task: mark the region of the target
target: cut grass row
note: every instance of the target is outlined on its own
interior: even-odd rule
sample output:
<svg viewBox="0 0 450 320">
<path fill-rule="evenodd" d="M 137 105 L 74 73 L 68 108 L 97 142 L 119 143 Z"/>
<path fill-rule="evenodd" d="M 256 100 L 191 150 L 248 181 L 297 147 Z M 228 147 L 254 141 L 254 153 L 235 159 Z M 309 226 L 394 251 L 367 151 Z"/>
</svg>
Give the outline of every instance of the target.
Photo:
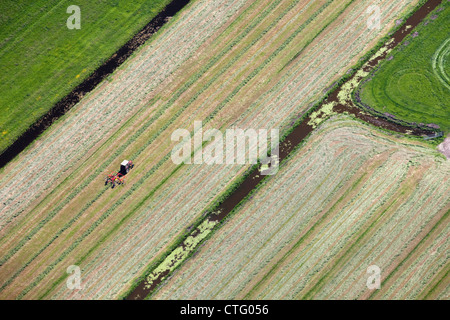
<svg viewBox="0 0 450 320">
<path fill-rule="evenodd" d="M 435 254 L 436 247 L 433 249 L 436 244 L 436 238 L 447 238 L 448 232 L 448 221 L 450 212 L 448 209 L 447 212 L 434 224 L 426 234 L 402 260 L 388 276 L 383 279 L 382 285 L 388 287 L 397 285 L 399 278 L 406 275 L 411 275 L 419 273 L 417 270 L 410 271 L 411 267 L 421 258 L 432 260 Z M 427 289 L 422 289 L 417 296 L 425 299 L 432 294 L 441 283 L 448 283 L 448 279 L 446 279 L 445 275 L 448 271 L 448 263 L 444 262 L 445 264 L 444 268 L 439 272 L 437 277 L 438 281 Z M 375 291 L 368 297 L 371 299 L 379 299 L 380 297 L 384 299 L 389 297 L 386 293 Z M 438 250 L 445 252 L 446 248 L 448 248 L 448 240 L 443 243 L 439 243 Z M 421 266 L 420 271 L 426 270 L 426 267 Z M 434 279 L 427 279 L 431 285 Z M 427 273 L 430 273 L 435 270 L 431 270 Z M 424 288 L 423 284 L 420 288 Z M 403 297 L 410 298 L 404 295 Z"/>
<path fill-rule="evenodd" d="M 348 273 L 343 272 L 342 268 L 345 267 L 351 263 L 369 263 L 374 260 L 366 256 L 359 258 L 354 258 L 353 253 L 349 254 L 354 248 L 363 251 L 368 247 L 366 243 L 355 244 L 353 241 L 349 241 L 347 250 L 345 247 L 341 249 L 343 256 L 336 255 L 336 264 L 334 265 L 327 266 L 326 271 L 321 272 L 321 275 L 316 277 L 311 284 L 312 289 L 302 291 L 301 297 L 304 298 L 312 297 L 319 292 L 321 294 L 316 298 L 325 297 L 327 293 L 329 294 L 333 294 L 333 297 L 350 298 L 351 300 L 355 296 L 349 294 L 348 289 L 346 294 L 343 288 L 339 288 L 339 286 L 346 288 L 346 287 L 352 290 L 359 285 L 364 284 L 364 272 L 360 273 L 360 269 L 352 269 L 352 271 Z M 385 212 L 384 209 L 380 215 L 384 219 L 388 219 L 384 224 L 380 224 L 375 230 L 386 225 L 389 225 L 389 215 L 400 209 L 394 207 Z M 355 282 L 348 284 L 345 282 L 353 279 L 350 278 L 356 274 L 358 274 L 360 281 Z M 324 279 L 324 275 L 333 281 L 326 282 L 327 286 L 323 287 L 320 285 L 322 280 Z M 395 229 L 388 232 L 382 232 L 378 231 L 379 234 L 398 234 Z M 364 240 L 375 238 L 379 235 L 370 234 Z M 392 245 L 393 249 L 400 251 L 403 246 Z M 347 262 L 343 266 L 339 264 L 343 262 L 341 259 L 342 257 Z M 376 250 L 382 245 L 379 243 L 375 245 Z M 369 231 L 365 227 L 361 227 L 361 230 Z M 347 278 L 342 278 L 341 275 L 347 275 Z M 349 257 L 353 257 L 354 261 L 350 261 Z M 402 199 L 400 196 L 395 199 Z M 383 272 L 388 272 L 384 269 L 383 267 Z M 390 223 L 399 223 L 399 221 Z M 332 290 L 328 288 L 332 286 Z M 369 232 L 373 233 L 371 229 Z M 340 284 L 337 287 L 336 284 Z M 358 264 L 355 265 L 359 267 Z"/>
</svg>

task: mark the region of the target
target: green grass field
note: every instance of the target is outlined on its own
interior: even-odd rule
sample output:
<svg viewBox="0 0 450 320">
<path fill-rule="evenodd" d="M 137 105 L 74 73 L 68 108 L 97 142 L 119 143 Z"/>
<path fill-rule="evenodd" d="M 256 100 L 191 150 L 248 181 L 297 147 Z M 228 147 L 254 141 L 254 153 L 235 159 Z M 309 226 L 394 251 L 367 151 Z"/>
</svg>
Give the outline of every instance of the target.
<svg viewBox="0 0 450 320">
<path fill-rule="evenodd" d="M 120 1 L 116 0 L 98 1 L 81 0 L 76 2 L 49 0 L 30 1 L 22 0 L 17 1 L 5 0 L 0 3 L 0 153 L 9 145 L 35 121 L 86 78 L 145 25 L 171 1 L 169 0 L 156 0 Z M 65 11 L 73 3 L 81 8 L 81 29 L 68 29 L 66 23 L 71 14 Z"/>
<path fill-rule="evenodd" d="M 363 103 L 370 106 L 379 111 L 389 113 L 400 119 L 410 122 L 439 125 L 441 130 L 446 133 L 450 132 L 450 59 L 449 55 L 450 45 L 450 26 L 448 22 L 450 18 L 450 4 L 445 0 L 442 6 L 429 16 L 393 51 L 392 59 L 386 59 L 382 64 L 371 81 L 366 82 L 361 91 L 361 99 Z"/>
</svg>

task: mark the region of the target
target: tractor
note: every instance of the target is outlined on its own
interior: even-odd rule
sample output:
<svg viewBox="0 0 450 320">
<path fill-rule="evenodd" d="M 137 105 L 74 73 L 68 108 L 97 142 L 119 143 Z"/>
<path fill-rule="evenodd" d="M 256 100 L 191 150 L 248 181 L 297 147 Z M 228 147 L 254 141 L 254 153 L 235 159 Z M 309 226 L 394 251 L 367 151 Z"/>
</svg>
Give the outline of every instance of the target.
<svg viewBox="0 0 450 320">
<path fill-rule="evenodd" d="M 119 173 L 123 175 L 126 175 L 134 166 L 133 162 L 132 161 L 124 160 L 121 164 L 120 170 Z"/>
<path fill-rule="evenodd" d="M 127 173 L 134 167 L 134 165 L 132 161 L 124 160 L 121 164 L 120 171 L 116 173 L 114 173 L 107 175 L 105 181 L 105 185 L 111 184 L 111 188 L 113 188 L 117 185 L 122 185 L 125 183 L 124 178 Z"/>
</svg>

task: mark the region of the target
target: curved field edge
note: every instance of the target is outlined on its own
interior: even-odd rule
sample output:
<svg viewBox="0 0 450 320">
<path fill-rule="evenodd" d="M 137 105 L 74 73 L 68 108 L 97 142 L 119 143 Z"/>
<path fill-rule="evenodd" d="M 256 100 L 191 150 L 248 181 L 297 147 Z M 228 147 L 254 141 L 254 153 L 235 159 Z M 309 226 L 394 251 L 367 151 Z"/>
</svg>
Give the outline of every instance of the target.
<svg viewBox="0 0 450 320">
<path fill-rule="evenodd" d="M 446 177 L 439 189 L 443 202 L 439 202 L 440 209 L 434 214 L 441 218 L 438 222 L 427 227 L 429 232 L 424 232 L 421 236 L 432 233 L 434 226 L 441 224 L 447 225 L 446 230 L 439 230 L 441 238 L 448 233 L 448 215 L 449 203 L 442 196 L 450 189 L 447 172 L 449 164 L 422 143 L 414 141 L 408 142 L 402 139 L 393 138 L 375 130 L 364 124 L 350 120 L 345 116 L 340 115 L 320 125 L 316 131 L 311 135 L 303 146 L 290 156 L 290 160 L 282 164 L 279 175 L 266 179 L 266 183 L 261 185 L 257 194 L 242 205 L 212 237 L 206 244 L 198 249 L 195 256 L 191 257 L 184 265 L 161 285 L 152 297 L 158 299 L 194 299 L 198 298 L 239 299 L 245 298 L 252 299 L 260 299 L 265 297 L 254 294 L 264 288 L 273 288 L 276 282 L 266 282 L 275 277 L 282 279 L 286 271 L 279 270 L 285 261 L 297 257 L 299 253 L 291 254 L 300 247 L 307 247 L 321 239 L 330 239 L 320 249 L 316 247 L 315 252 L 326 252 L 330 242 L 340 238 L 343 234 L 337 238 L 320 236 L 335 216 L 342 215 L 342 200 L 351 203 L 359 193 L 360 197 L 370 192 L 364 185 L 368 186 L 374 184 L 367 181 L 374 178 L 373 173 L 378 171 L 381 173 L 387 170 L 386 158 L 395 154 L 410 155 L 401 161 L 396 155 L 394 162 L 390 161 L 391 165 L 403 162 L 410 178 L 416 176 L 420 179 L 420 175 L 410 175 L 416 170 L 420 170 L 421 159 L 425 159 L 426 166 L 434 163 L 439 166 L 443 166 L 439 171 L 441 177 Z M 264 202 L 283 203 L 280 198 L 284 197 L 284 193 L 293 194 L 299 191 L 285 191 L 291 190 L 292 186 L 283 187 L 282 182 L 288 179 L 289 183 L 298 185 L 300 189 L 308 188 L 304 182 L 303 174 L 308 176 L 312 174 L 306 171 L 296 176 L 301 177 L 299 182 L 292 182 L 292 178 L 285 178 L 287 170 L 291 172 L 300 165 L 298 158 L 306 159 L 306 155 L 316 153 L 321 156 L 324 150 L 331 153 L 330 147 L 342 144 L 354 152 L 361 148 L 359 157 L 368 163 L 373 162 L 368 168 L 359 169 L 355 168 L 359 173 L 346 182 L 347 178 L 342 178 L 345 184 L 337 185 L 338 189 L 332 191 L 328 198 L 333 200 L 324 210 L 325 214 L 312 213 L 312 222 L 302 227 L 298 226 L 295 241 L 283 240 L 283 245 L 267 244 L 268 253 L 273 251 L 278 254 L 271 259 L 252 256 L 261 248 L 265 249 L 265 242 L 256 235 L 254 226 L 245 231 L 240 229 L 249 226 L 243 220 L 251 208 L 262 207 L 249 218 L 261 220 L 264 215 L 270 215 L 268 210 L 264 209 Z M 360 221 L 368 221 L 360 225 L 359 235 L 346 236 L 346 240 L 336 247 L 346 249 L 331 256 L 335 265 L 328 264 L 328 262 L 315 272 L 319 272 L 302 282 L 305 289 L 299 298 L 315 297 L 320 293 L 319 299 L 323 299 L 326 292 L 333 293 L 335 298 L 338 293 L 344 294 L 341 298 L 354 299 L 363 293 L 346 294 L 344 290 L 335 292 L 333 286 L 341 285 L 345 282 L 338 282 L 333 279 L 338 271 L 350 261 L 354 263 L 365 260 L 358 259 L 354 261 L 349 259 L 371 240 L 376 231 L 385 227 L 395 225 L 395 221 L 389 222 L 389 216 L 395 215 L 400 204 L 415 190 L 402 182 L 394 193 L 386 193 L 387 199 L 376 205 L 379 213 L 369 220 L 360 218 Z M 261 273 L 227 259 L 236 256 L 240 256 L 248 263 L 252 261 L 260 261 L 262 265 L 268 264 Z M 214 278 L 215 273 L 211 272 L 219 267 L 223 268 L 217 274 L 232 273 L 225 278 Z M 352 138 L 356 141 L 367 139 L 369 136 L 371 143 L 365 147 L 358 143 L 352 145 Z M 234 239 L 245 235 L 249 232 L 259 239 L 252 242 L 248 239 Z M 227 278 L 240 288 L 236 293 L 230 293 L 232 284 L 226 285 Z M 337 132 L 352 132 L 338 143 Z M 270 223 L 267 218 L 266 226 L 258 232 L 264 233 L 268 225 L 276 226 L 278 222 Z M 337 156 L 331 160 L 327 159 L 324 166 L 328 167 L 330 162 L 341 161 Z M 392 249 L 391 256 L 396 256 L 400 247 Z M 312 179 L 308 184 L 313 183 L 320 185 L 317 177 Z M 365 284 L 364 271 L 362 275 L 363 281 L 359 280 L 358 286 Z M 228 242 L 224 247 L 225 235 L 234 241 Z M 408 246 L 409 254 L 414 253 L 415 247 Z M 272 295 L 264 298 L 277 299 L 282 297 Z M 308 162 L 302 160 L 304 167 L 308 169 Z M 292 220 L 292 225 L 299 225 L 293 221 L 304 219 L 300 218 Z M 278 234 L 287 236 L 289 232 L 285 231 Z M 292 268 L 286 265 L 282 270 L 289 270 Z M 428 176 L 434 173 L 434 169 L 428 171 Z M 274 191 L 275 185 L 279 185 L 279 191 Z M 293 195 L 298 199 L 306 197 L 303 192 L 302 197 Z M 445 246 L 440 248 L 440 252 L 445 252 Z M 427 253 L 427 249 L 423 248 L 420 252 Z M 372 215 L 367 212 L 360 217 Z M 243 277 L 242 281 L 251 281 L 242 283 L 238 280 Z M 408 230 L 409 234 L 414 234 L 413 230 Z M 372 262 L 369 258 L 366 267 Z M 376 212 L 374 207 L 368 211 Z M 406 181 L 399 175 L 400 181 Z M 314 197 L 321 195 L 319 191 Z M 238 245 L 246 242 L 246 246 Z M 383 279 L 388 275 L 384 272 Z M 370 160 L 376 157 L 380 160 Z M 397 266 L 402 266 L 397 260 Z M 425 267 L 421 272 L 427 272 Z M 403 153 L 404 148 L 409 151 Z M 258 262 L 254 262 L 252 269 Z M 197 282 L 198 286 L 192 287 Z M 340 192 L 335 195 L 336 190 Z M 368 150 L 368 154 L 363 154 Z M 340 153 L 345 157 L 345 153 Z M 286 250 L 282 249 L 286 245 Z M 397 180 L 392 177 L 393 181 Z M 239 250 L 243 250 L 242 254 Z"/>
<path fill-rule="evenodd" d="M 415 72 L 426 77 L 433 76 L 435 71 L 434 67 L 437 51 L 430 52 L 429 47 L 443 47 L 448 41 L 445 30 L 445 19 L 449 14 L 450 7 L 448 1 L 444 1 L 429 14 L 392 52 L 388 58 L 381 62 L 379 67 L 364 79 L 352 96 L 354 103 L 363 109 L 378 116 L 395 123 L 400 123 L 415 127 L 423 127 L 429 130 L 442 131 L 445 135 L 450 130 L 447 121 L 450 117 L 448 105 L 449 89 L 434 80 L 436 84 L 425 90 L 425 83 L 416 82 L 417 88 L 408 90 L 406 84 L 404 89 L 407 93 L 398 91 L 402 88 L 399 83 L 390 85 L 389 81 L 397 80 L 403 74 L 407 75 Z M 419 97 L 426 90 L 429 94 L 429 102 L 420 104 L 420 99 L 416 97 L 414 91 Z M 386 90 L 392 93 L 394 89 L 399 92 L 393 99 Z M 444 42 L 443 44 L 436 42 L 436 38 Z"/>
</svg>

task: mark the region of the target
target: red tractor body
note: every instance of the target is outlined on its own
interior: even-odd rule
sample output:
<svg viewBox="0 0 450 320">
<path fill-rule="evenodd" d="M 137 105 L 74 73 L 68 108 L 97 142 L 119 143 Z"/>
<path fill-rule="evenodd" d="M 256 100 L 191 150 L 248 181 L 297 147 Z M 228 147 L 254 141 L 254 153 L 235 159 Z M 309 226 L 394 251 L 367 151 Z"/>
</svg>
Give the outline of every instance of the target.
<svg viewBox="0 0 450 320">
<path fill-rule="evenodd" d="M 121 164 L 120 170 L 119 172 L 107 175 L 105 182 L 105 185 L 110 184 L 111 184 L 111 188 L 114 188 L 116 184 L 121 185 L 125 184 L 124 177 L 134 166 L 133 162 L 132 161 L 124 160 Z"/>
</svg>

